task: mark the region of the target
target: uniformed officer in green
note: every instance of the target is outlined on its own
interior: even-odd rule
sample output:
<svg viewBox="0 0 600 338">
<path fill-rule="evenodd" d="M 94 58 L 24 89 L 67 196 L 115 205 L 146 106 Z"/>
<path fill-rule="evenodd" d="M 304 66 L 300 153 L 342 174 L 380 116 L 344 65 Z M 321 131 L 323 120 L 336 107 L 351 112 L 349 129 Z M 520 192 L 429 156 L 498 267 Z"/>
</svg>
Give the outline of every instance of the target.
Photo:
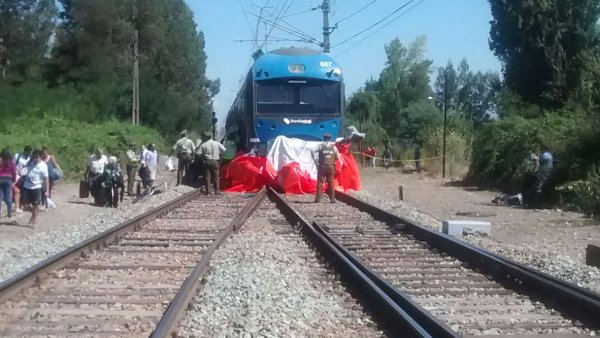
<svg viewBox="0 0 600 338">
<path fill-rule="evenodd" d="M 183 130 L 180 134 L 181 138 L 176 142 L 171 151 L 169 157 L 173 156 L 173 153 L 176 153 L 178 160 L 177 181 L 177 185 L 181 185 L 184 176 L 189 180 L 190 172 L 190 165 L 192 161 L 192 157 L 195 149 L 195 143 L 186 135 L 188 134 L 187 130 Z"/>
<path fill-rule="evenodd" d="M 333 181 L 335 170 L 335 161 L 341 158 L 336 146 L 334 142 L 330 142 L 332 136 L 328 133 L 324 133 L 323 138 L 324 142 L 320 144 L 314 149 L 312 151 L 312 157 L 318 169 L 317 180 L 317 189 L 315 203 L 320 202 L 323 182 L 326 180 L 328 184 L 328 194 L 332 203 L 335 203 L 335 193 Z M 318 154 L 318 159 L 315 159 L 315 154 Z"/>
<path fill-rule="evenodd" d="M 135 177 L 138 166 L 139 159 L 135 152 L 135 144 L 129 143 L 129 148 L 126 153 L 127 159 L 126 166 L 128 183 L 127 184 L 127 193 L 130 197 L 134 195 L 134 191 Z"/>
<path fill-rule="evenodd" d="M 220 194 L 219 181 L 219 161 L 223 153 L 225 153 L 226 149 L 222 144 L 212 139 L 213 135 L 211 131 L 206 131 L 202 134 L 201 143 L 198 147 L 197 154 L 204 162 L 204 178 L 206 191 L 206 195 L 210 193 L 210 183 L 212 182 L 215 194 Z"/>
</svg>

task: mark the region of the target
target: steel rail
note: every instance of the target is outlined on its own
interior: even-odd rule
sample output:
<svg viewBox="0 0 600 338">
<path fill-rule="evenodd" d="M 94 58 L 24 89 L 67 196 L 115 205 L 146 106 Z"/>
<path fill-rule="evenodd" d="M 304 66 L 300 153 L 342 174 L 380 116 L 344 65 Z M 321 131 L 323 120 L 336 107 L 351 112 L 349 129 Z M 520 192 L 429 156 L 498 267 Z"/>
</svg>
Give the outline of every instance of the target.
<svg viewBox="0 0 600 338">
<path fill-rule="evenodd" d="M 597 327 L 600 316 L 600 296 L 590 291 L 580 292 L 581 288 L 555 278 L 547 278 L 548 275 L 522 265 L 513 263 L 509 260 L 500 256 L 466 243 L 453 237 L 427 228 L 415 222 L 388 212 L 378 207 L 344 193 L 336 193 L 339 200 L 362 211 L 366 212 L 376 219 L 384 222 L 431 245 L 477 269 L 481 272 L 492 275 L 498 282 L 510 284 L 516 290 L 526 288 L 529 294 L 535 295 L 560 306 L 563 310 L 591 327 Z"/>
<path fill-rule="evenodd" d="M 200 261 L 188 276 L 162 316 L 151 336 L 153 338 L 159 338 L 168 337 L 175 329 L 186 310 L 196 293 L 202 278 L 208 269 L 210 261 L 214 252 L 220 247 L 232 233 L 236 231 L 245 223 L 247 219 L 267 195 L 266 188 L 263 187 L 244 207 L 240 212 L 220 234 L 203 255 Z"/>
<path fill-rule="evenodd" d="M 351 262 L 356 266 L 398 305 L 402 308 L 434 337 L 446 338 L 447 337 L 457 338 L 462 337 L 453 330 L 415 302 L 407 295 L 404 294 L 365 264 L 362 260 L 352 253 L 331 236 L 317 223 L 313 222 L 313 226 L 327 241 L 331 243 Z"/>
<path fill-rule="evenodd" d="M 164 204 L 92 237 L 47 259 L 20 273 L 0 283 L 0 304 L 6 301 L 20 291 L 36 283 L 39 283 L 45 274 L 61 268 L 78 257 L 87 255 L 86 253 L 105 246 L 120 235 L 131 230 L 136 230 L 140 227 L 194 199 L 202 195 L 200 190 L 195 190 L 174 200 Z"/>
<path fill-rule="evenodd" d="M 408 314 L 405 310 L 383 291 L 355 264 L 350 260 L 332 243 L 318 231 L 275 191 L 270 187 L 268 192 L 271 199 L 284 214 L 291 224 L 296 224 L 301 232 L 324 254 L 331 257 L 333 261 L 338 263 L 333 266 L 354 285 L 360 290 L 360 296 L 373 313 L 380 319 L 384 327 L 396 336 L 401 337 L 436 337 L 424 328 Z"/>
</svg>

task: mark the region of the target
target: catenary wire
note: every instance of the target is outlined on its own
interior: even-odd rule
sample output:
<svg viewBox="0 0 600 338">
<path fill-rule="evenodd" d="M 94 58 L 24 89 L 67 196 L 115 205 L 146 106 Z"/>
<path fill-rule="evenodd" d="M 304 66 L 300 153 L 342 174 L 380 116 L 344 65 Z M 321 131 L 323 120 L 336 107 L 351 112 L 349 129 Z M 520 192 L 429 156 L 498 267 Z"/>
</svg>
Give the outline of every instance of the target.
<svg viewBox="0 0 600 338">
<path fill-rule="evenodd" d="M 343 18 L 336 22 L 336 25 L 350 18 L 364 10 L 370 6 L 378 0 L 373 0 L 361 8 L 357 10 L 349 15 Z"/>
<path fill-rule="evenodd" d="M 426 0 L 420 0 L 419 2 L 409 8 L 405 11 L 382 26 L 356 43 L 342 51 L 342 52 L 336 54 L 336 57 L 338 57 L 355 47 L 366 40 L 394 22 L 405 15 L 406 14 L 425 1 Z"/>
<path fill-rule="evenodd" d="M 395 14 L 405 8 L 409 5 L 415 1 L 416 0 L 410 0 L 403 5 L 397 9 L 393 11 L 385 17 L 368 27 L 355 34 L 339 43 L 332 46 L 331 45 L 332 48 L 338 46 L 339 46 L 349 41 L 362 34 L 375 27 Z"/>
</svg>

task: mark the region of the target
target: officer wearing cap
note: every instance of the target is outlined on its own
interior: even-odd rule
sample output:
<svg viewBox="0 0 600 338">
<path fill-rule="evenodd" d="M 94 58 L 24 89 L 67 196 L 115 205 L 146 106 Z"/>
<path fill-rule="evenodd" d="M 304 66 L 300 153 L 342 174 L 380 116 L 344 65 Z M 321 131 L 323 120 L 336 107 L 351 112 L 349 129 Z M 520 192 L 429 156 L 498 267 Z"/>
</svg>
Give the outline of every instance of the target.
<svg viewBox="0 0 600 338">
<path fill-rule="evenodd" d="M 210 183 L 212 182 L 215 194 L 220 194 L 219 181 L 219 161 L 221 156 L 227 149 L 220 143 L 212 139 L 213 135 L 211 131 L 204 131 L 198 143 L 200 143 L 197 150 L 197 156 L 203 161 L 204 175 L 204 182 L 206 190 L 206 194 L 210 194 Z"/>
<path fill-rule="evenodd" d="M 328 194 L 332 203 L 335 203 L 335 192 L 333 184 L 333 180 L 335 171 L 335 160 L 342 160 L 334 142 L 330 142 L 332 136 L 328 133 L 324 133 L 323 138 L 324 142 L 320 143 L 316 148 L 311 151 L 313 159 L 318 168 L 317 189 L 315 203 L 319 203 L 321 198 L 323 182 L 326 180 L 328 184 Z M 315 159 L 315 155 L 318 155 L 318 159 Z"/>
<path fill-rule="evenodd" d="M 195 146 L 193 141 L 187 137 L 188 133 L 186 129 L 180 132 L 181 137 L 174 145 L 168 157 L 173 157 L 173 153 L 177 153 L 178 162 L 177 181 L 177 185 L 181 185 L 183 177 L 188 177 L 193 154 Z"/>
<path fill-rule="evenodd" d="M 128 182 L 127 185 L 127 193 L 130 197 L 134 195 L 134 187 L 136 171 L 138 166 L 139 159 L 135 152 L 136 145 L 132 142 L 130 142 L 129 147 L 126 153 L 127 159 L 126 165 L 127 177 Z"/>
</svg>

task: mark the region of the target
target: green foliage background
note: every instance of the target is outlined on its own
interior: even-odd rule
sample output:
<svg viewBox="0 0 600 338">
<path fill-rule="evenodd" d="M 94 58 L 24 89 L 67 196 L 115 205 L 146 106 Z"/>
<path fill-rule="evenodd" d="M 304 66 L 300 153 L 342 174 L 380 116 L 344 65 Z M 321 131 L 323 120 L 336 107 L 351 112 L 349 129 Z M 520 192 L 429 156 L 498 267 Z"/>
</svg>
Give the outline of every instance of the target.
<svg viewBox="0 0 600 338">
<path fill-rule="evenodd" d="M 152 142 L 165 150 L 165 138 L 172 141 L 181 129 L 202 130 L 208 127 L 210 118 L 209 99 L 219 92 L 220 81 L 205 78 L 206 58 L 203 33 L 196 29 L 192 12 L 184 0 L 0 0 L 0 147 L 9 147 L 13 152 L 20 151 L 26 143 L 35 147 L 49 146 L 68 176 L 75 177 L 82 173 L 86 159 L 92 149 L 99 146 L 112 155 L 121 155 L 130 140 L 138 144 Z M 133 50 L 135 30 L 139 31 L 140 103 L 140 119 L 143 127 L 131 127 Z"/>
</svg>

